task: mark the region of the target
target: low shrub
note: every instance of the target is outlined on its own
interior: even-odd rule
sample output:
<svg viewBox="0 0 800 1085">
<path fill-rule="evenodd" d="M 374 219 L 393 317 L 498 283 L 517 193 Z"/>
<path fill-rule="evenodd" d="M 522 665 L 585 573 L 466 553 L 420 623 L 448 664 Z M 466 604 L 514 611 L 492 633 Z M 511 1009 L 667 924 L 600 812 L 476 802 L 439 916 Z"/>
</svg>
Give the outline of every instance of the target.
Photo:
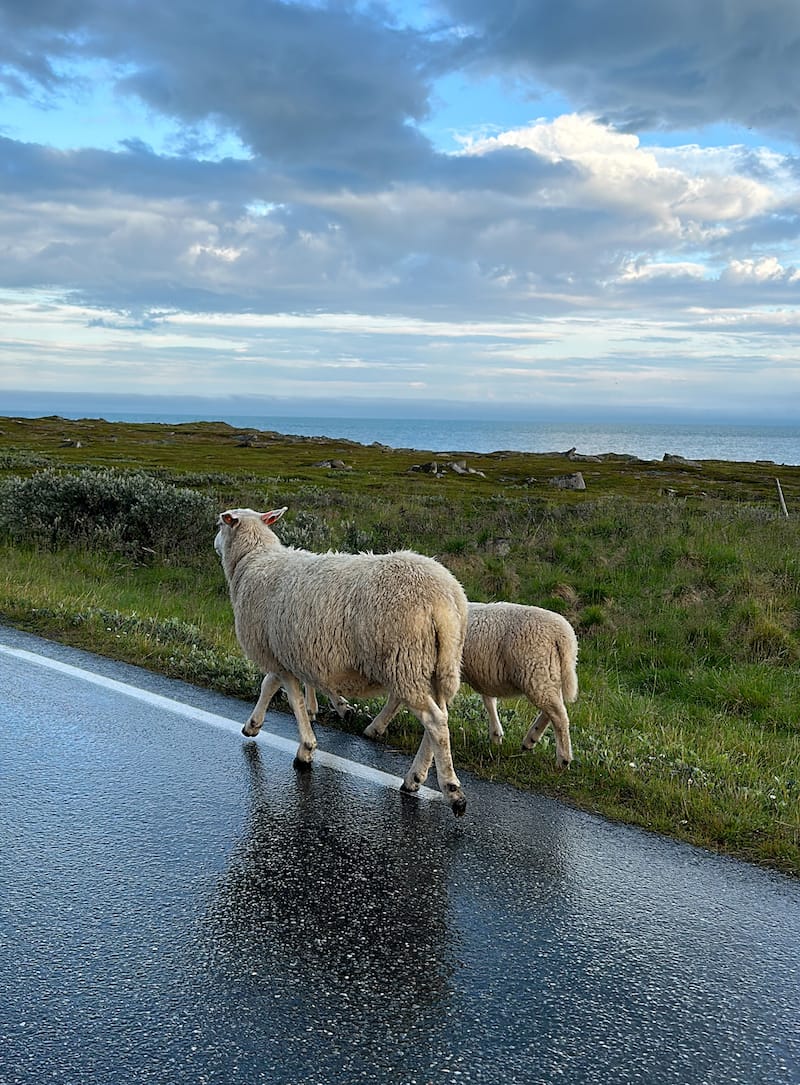
<svg viewBox="0 0 800 1085">
<path fill-rule="evenodd" d="M 91 470 L 69 473 L 47 468 L 25 479 L 15 477 L 0 483 L 0 536 L 13 543 L 31 542 L 54 550 L 67 545 L 115 551 L 142 562 L 183 560 L 208 550 L 216 511 L 206 496 L 158 479 L 143 471 Z"/>
</svg>

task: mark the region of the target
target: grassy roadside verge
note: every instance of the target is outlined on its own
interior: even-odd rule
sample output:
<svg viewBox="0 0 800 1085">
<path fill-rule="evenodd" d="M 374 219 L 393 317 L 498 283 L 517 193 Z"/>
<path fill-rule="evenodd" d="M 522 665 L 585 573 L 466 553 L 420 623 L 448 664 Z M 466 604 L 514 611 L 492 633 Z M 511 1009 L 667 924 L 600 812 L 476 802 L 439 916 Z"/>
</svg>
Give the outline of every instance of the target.
<svg viewBox="0 0 800 1085">
<path fill-rule="evenodd" d="M 451 713 L 455 763 L 488 778 L 555 795 L 577 806 L 790 873 L 800 873 L 800 524 L 777 515 L 773 467 L 739 464 L 654 464 L 615 459 L 574 463 L 561 456 L 465 456 L 480 475 L 434 477 L 408 469 L 426 459 L 424 455 L 316 440 L 244 435 L 218 424 L 174 428 L 2 419 L 0 425 L 0 481 L 105 468 L 147 471 L 156 479 L 190 488 L 212 507 L 290 505 L 283 538 L 298 545 L 384 550 L 408 545 L 437 556 L 460 578 L 471 598 L 512 598 L 557 609 L 571 619 L 579 634 L 581 696 L 571 713 L 576 763 L 568 773 L 557 773 L 549 740 L 530 755 L 519 752 L 519 742 L 535 711 L 524 702 L 507 701 L 501 706 L 508 739 L 499 751 L 489 747 L 480 701 L 464 688 Z M 79 545 L 57 533 L 44 545 L 0 534 L 0 621 L 247 699 L 255 698 L 259 677 L 237 648 L 222 574 L 211 549 L 211 522 L 187 553 L 161 559 L 106 538 L 102 546 Z M 800 510 L 800 468 L 779 468 L 789 509 Z M 404 717 L 390 731 L 390 742 L 410 750 L 418 741 L 417 724 Z M 586 492 L 557 491 L 548 479 L 578 469 L 585 475 Z M 340 458 L 351 470 L 313 466 Z"/>
</svg>

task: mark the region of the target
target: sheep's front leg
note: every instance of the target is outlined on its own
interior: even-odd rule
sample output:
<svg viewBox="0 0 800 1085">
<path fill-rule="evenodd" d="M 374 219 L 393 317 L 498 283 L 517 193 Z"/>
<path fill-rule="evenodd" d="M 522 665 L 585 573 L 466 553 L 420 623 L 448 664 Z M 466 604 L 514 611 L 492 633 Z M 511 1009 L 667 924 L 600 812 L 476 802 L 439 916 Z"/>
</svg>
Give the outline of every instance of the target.
<svg viewBox="0 0 800 1085">
<path fill-rule="evenodd" d="M 266 712 L 273 696 L 282 684 L 281 679 L 277 674 L 267 673 L 262 681 L 259 698 L 247 722 L 242 729 L 242 734 L 248 737 L 255 737 L 262 727 Z"/>
<path fill-rule="evenodd" d="M 317 741 L 307 711 L 302 689 L 298 680 L 293 675 L 283 675 L 282 682 L 285 689 L 297 723 L 301 741 L 294 762 L 294 768 L 303 769 L 310 767 Z"/>
<path fill-rule="evenodd" d="M 438 705 L 431 696 L 423 707 L 417 708 L 409 703 L 409 708 L 417 715 L 425 730 L 425 735 L 404 783 L 404 790 L 417 790 L 427 775 L 430 764 L 430 753 L 432 749 L 439 787 L 456 816 L 462 816 L 466 810 L 466 799 L 455 771 L 452 759 L 447 709 Z M 413 785 L 419 775 L 421 778 L 414 788 Z"/>
<path fill-rule="evenodd" d="M 499 745 L 503 742 L 504 731 L 500 721 L 497 706 L 497 698 L 485 695 L 481 695 L 488 716 L 489 722 L 488 730 L 490 741 L 495 745 Z"/>
<path fill-rule="evenodd" d="M 367 727 L 363 730 L 363 735 L 370 738 L 378 738 L 384 734 L 391 720 L 396 714 L 400 707 L 401 703 L 400 699 L 393 693 L 391 693 L 382 709 Z"/>
</svg>

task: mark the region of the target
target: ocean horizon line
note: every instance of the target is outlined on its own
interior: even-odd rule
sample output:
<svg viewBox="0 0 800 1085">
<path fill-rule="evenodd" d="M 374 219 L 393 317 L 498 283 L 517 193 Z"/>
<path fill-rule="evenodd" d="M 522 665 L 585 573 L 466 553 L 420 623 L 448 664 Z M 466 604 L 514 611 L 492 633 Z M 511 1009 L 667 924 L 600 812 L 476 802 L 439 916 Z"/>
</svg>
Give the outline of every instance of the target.
<svg viewBox="0 0 800 1085">
<path fill-rule="evenodd" d="M 560 452 L 574 449 L 581 455 L 630 455 L 645 460 L 660 460 L 666 455 L 679 455 L 688 459 L 740 462 L 762 462 L 779 466 L 800 466 L 800 425 L 782 423 L 766 424 L 744 423 L 681 422 L 529 421 L 488 419 L 353 417 L 227 412 L 204 418 L 197 411 L 145 411 L 108 411 L 93 417 L 110 422 L 178 424 L 222 422 L 239 429 L 276 432 L 290 436 L 317 437 L 419 451 L 476 454 L 506 451 L 537 453 Z M 33 411 L 18 412 L 17 417 L 61 417 L 71 420 L 94 420 L 80 411 L 41 412 Z"/>
</svg>

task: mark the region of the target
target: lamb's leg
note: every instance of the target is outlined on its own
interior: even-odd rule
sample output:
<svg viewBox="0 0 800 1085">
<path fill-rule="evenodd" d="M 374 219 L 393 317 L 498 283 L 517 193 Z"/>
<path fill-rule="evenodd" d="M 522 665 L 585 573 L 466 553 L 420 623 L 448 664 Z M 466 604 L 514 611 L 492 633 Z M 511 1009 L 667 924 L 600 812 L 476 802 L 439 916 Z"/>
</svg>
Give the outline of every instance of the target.
<svg viewBox="0 0 800 1085">
<path fill-rule="evenodd" d="M 341 720 L 344 719 L 353 711 L 352 705 L 344 698 L 327 690 L 322 690 L 335 709 Z M 305 687 L 305 701 L 306 707 L 309 717 L 312 722 L 316 719 L 319 709 L 317 694 L 315 687 L 307 685 Z"/>
<path fill-rule="evenodd" d="M 556 743 L 556 763 L 559 768 L 568 768 L 573 758 L 569 727 L 569 718 L 562 700 L 554 701 L 545 704 L 536 721 L 523 742 L 523 747 L 529 749 L 541 736 L 547 725 L 548 717 L 553 726 Z M 540 722 L 543 716 L 545 722 Z"/>
<path fill-rule="evenodd" d="M 298 726 L 301 741 L 294 762 L 295 768 L 308 768 L 312 760 L 313 753 L 317 745 L 317 741 L 309 719 L 303 694 L 299 681 L 292 675 L 283 675 L 282 682 L 284 686 Z"/>
<path fill-rule="evenodd" d="M 382 736 L 385 732 L 391 720 L 396 714 L 400 707 L 402 702 L 394 693 L 390 693 L 386 703 L 378 714 L 364 730 L 363 735 L 370 738 L 376 738 Z"/>
<path fill-rule="evenodd" d="M 489 720 L 489 726 L 488 731 L 491 742 L 495 745 L 499 745 L 503 742 L 504 732 L 499 717 L 497 706 L 497 698 L 485 695 L 481 695 Z"/>
<path fill-rule="evenodd" d="M 327 690 L 323 690 L 326 696 L 331 703 L 340 718 L 344 719 L 354 711 L 352 705 L 343 697 L 337 694 Z"/>
<path fill-rule="evenodd" d="M 318 712 L 318 702 L 315 688 L 310 685 L 304 685 L 305 695 L 305 703 L 308 716 L 311 721 L 315 720 Z"/>
<path fill-rule="evenodd" d="M 259 698 L 247 722 L 242 729 L 242 734 L 248 737 L 255 737 L 259 732 L 262 726 L 268 706 L 276 692 L 282 684 L 281 678 L 275 673 L 267 673 L 262 681 Z"/>
<path fill-rule="evenodd" d="M 439 787 L 447 800 L 456 816 L 462 816 L 466 809 L 466 799 L 455 771 L 452 759 L 447 708 L 439 705 L 430 695 L 423 706 L 415 706 L 409 703 L 409 707 L 419 719 L 425 729 L 425 735 L 410 770 L 404 781 L 404 790 L 417 790 L 427 774 L 426 771 L 417 782 L 419 776 L 430 763 L 430 752 L 432 748 Z"/>
<path fill-rule="evenodd" d="M 550 719 L 546 712 L 540 711 L 537 716 L 534 722 L 523 739 L 522 746 L 523 750 L 529 750 L 540 740 L 544 732 L 550 724 Z"/>
</svg>

